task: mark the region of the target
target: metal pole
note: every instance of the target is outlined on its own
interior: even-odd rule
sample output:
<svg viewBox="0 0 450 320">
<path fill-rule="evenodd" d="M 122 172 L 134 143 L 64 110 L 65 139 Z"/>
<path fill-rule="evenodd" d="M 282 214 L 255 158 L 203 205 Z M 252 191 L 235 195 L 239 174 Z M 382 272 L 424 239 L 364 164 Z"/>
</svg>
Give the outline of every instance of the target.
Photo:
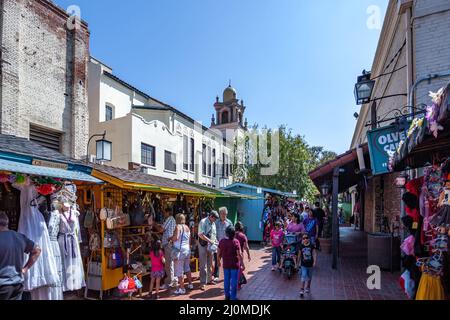
<svg viewBox="0 0 450 320">
<path fill-rule="evenodd" d="M 332 268 L 337 269 L 338 250 L 339 242 L 339 228 L 338 205 L 338 198 L 339 178 L 340 168 L 338 167 L 333 169 L 333 179 L 332 202 L 332 220 L 333 218 L 332 225 Z"/>
</svg>

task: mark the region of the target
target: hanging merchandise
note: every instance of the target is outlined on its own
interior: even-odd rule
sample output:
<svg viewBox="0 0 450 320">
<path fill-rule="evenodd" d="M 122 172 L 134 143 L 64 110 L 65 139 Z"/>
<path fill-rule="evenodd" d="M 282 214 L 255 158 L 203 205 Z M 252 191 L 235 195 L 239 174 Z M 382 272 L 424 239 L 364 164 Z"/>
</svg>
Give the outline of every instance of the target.
<svg viewBox="0 0 450 320">
<path fill-rule="evenodd" d="M 106 225 L 109 230 L 116 229 L 128 226 L 130 225 L 130 217 L 128 214 L 124 214 L 118 205 L 117 207 L 116 205 L 116 209 L 113 211 L 112 216 L 107 217 L 106 221 Z"/>
<path fill-rule="evenodd" d="M 74 291 L 80 289 L 85 286 L 84 269 L 82 260 L 80 247 L 81 237 L 81 232 L 79 222 L 79 211 L 75 208 L 76 205 L 71 206 L 69 202 L 64 202 L 61 212 L 60 226 L 58 240 L 60 247 L 63 264 L 63 288 L 64 292 L 69 291 Z M 76 189 L 75 185 L 66 185 L 64 188 L 63 194 L 56 197 L 70 200 L 66 197 L 70 192 L 70 196 L 76 198 Z"/>
<path fill-rule="evenodd" d="M 142 197 L 141 193 L 138 193 L 135 201 L 132 206 L 130 210 L 130 221 L 132 226 L 141 226 L 146 223 L 145 222 L 145 215 L 143 206 L 142 201 Z"/>
<path fill-rule="evenodd" d="M 416 296 L 416 300 L 444 300 L 445 296 L 444 289 L 440 277 L 432 274 L 424 273 L 421 278 L 419 286 L 417 292 Z"/>
<path fill-rule="evenodd" d="M 37 300 L 54 300 L 60 298 L 60 280 L 58 274 L 58 270 L 57 263 L 50 238 L 49 231 L 43 216 L 39 211 L 37 206 L 31 206 L 31 204 L 39 195 L 34 184 L 28 179 L 26 184 L 13 184 L 13 187 L 20 190 L 20 204 L 21 210 L 18 228 L 18 232 L 26 236 L 41 248 L 41 253 L 39 258 L 30 270 L 24 276 L 24 290 L 31 293 L 32 299 Z"/>
</svg>

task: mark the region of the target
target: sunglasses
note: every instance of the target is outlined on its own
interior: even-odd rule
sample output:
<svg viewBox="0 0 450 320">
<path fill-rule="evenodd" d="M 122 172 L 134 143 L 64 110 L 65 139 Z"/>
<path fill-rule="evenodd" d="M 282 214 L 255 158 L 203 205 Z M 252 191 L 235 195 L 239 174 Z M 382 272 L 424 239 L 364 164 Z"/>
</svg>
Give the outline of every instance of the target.
<svg viewBox="0 0 450 320">
<path fill-rule="evenodd" d="M 304 237 L 301 239 L 305 240 L 309 240 L 309 237 Z"/>
</svg>

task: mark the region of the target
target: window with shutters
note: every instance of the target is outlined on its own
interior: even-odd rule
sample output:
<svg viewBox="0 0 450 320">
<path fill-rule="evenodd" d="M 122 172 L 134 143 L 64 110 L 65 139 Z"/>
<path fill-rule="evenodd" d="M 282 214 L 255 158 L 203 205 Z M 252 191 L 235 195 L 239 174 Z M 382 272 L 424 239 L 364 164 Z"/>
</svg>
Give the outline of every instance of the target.
<svg viewBox="0 0 450 320">
<path fill-rule="evenodd" d="M 207 148 L 206 144 L 203 144 L 202 147 L 202 174 L 205 175 L 207 174 L 207 163 L 206 158 L 207 160 L 207 156 L 206 152 Z"/>
<path fill-rule="evenodd" d="M 30 125 L 30 140 L 39 144 L 45 147 L 56 151 L 61 152 L 61 139 L 62 135 L 61 133 L 50 130 L 34 125 Z"/>
<path fill-rule="evenodd" d="M 212 154 L 213 160 L 212 158 L 213 166 L 213 177 L 216 177 L 216 164 L 217 166 L 216 161 L 216 149 L 213 149 Z"/>
<path fill-rule="evenodd" d="M 189 168 L 189 143 L 188 136 L 184 135 L 183 138 L 183 168 L 184 170 L 188 170 Z"/>
<path fill-rule="evenodd" d="M 194 138 L 191 138 L 190 141 L 190 171 L 193 172 L 195 171 L 195 143 Z"/>
</svg>

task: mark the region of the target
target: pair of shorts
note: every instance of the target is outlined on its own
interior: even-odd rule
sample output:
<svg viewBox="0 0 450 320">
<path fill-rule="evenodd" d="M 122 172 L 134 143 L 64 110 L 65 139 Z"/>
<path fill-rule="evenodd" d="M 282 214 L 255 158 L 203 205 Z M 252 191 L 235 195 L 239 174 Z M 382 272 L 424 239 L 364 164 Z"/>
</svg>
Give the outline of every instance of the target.
<svg viewBox="0 0 450 320">
<path fill-rule="evenodd" d="M 301 281 L 311 281 L 313 272 L 313 268 L 311 267 L 307 267 L 301 266 Z"/>
<path fill-rule="evenodd" d="M 173 261 L 174 265 L 174 273 L 175 277 L 181 277 L 185 274 L 189 272 L 191 272 L 190 267 L 190 257 L 186 257 L 178 260 L 175 260 Z"/>
<path fill-rule="evenodd" d="M 165 271 L 163 270 L 159 270 L 157 271 L 152 271 L 151 273 L 151 277 L 154 278 L 160 278 L 160 279 L 164 277 L 165 273 Z"/>
</svg>

